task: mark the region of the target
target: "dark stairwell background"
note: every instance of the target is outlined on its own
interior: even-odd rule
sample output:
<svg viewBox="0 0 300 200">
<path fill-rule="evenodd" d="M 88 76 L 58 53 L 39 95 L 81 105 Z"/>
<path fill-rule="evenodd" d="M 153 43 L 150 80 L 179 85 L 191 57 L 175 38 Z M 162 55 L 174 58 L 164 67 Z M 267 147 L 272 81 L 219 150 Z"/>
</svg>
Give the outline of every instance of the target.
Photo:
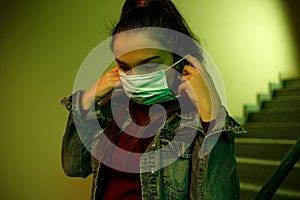
<svg viewBox="0 0 300 200">
<path fill-rule="evenodd" d="M 296 42 L 297 52 L 297 56 L 299 62 L 300 58 L 300 11 L 299 13 L 300 7 L 300 1 L 296 0 L 283 0 L 284 2 L 283 6 L 284 4 L 286 7 L 287 13 L 290 19 L 291 26 L 293 30 L 295 42 Z M 298 66 L 298 73 L 300 73 L 300 66 Z"/>
<path fill-rule="evenodd" d="M 247 135 L 240 136 L 235 139 L 235 150 L 237 158 L 239 176 L 241 183 L 241 199 L 254 199 L 259 190 L 267 181 L 279 165 L 281 161 L 290 149 L 296 142 L 300 135 L 300 77 L 293 78 L 282 80 L 280 84 L 270 84 L 270 95 L 258 95 L 258 109 L 255 111 L 251 106 L 245 108 L 247 119 L 244 125 L 248 132 Z M 281 186 L 272 199 L 283 199 L 285 200 L 300 199 L 300 162 L 298 161 Z"/>
<path fill-rule="evenodd" d="M 283 80 L 278 84 L 270 83 L 270 94 L 257 94 L 258 101 L 255 109 L 245 106 L 246 121 L 244 125 L 248 132 L 248 134 L 236 138 L 235 150 L 238 164 L 238 168 L 241 184 L 241 199 L 254 199 L 260 188 L 266 183 L 268 179 L 273 173 L 289 150 L 300 136 L 300 78 L 299 74 L 295 74 L 290 77 Z M 300 199 L 300 161 L 298 161 L 294 167 L 273 197 L 272 199 Z M 300 2 L 296 0 L 285 0 L 285 4 L 292 28 L 297 49 L 297 58 L 300 59 Z"/>
<path fill-rule="evenodd" d="M 300 136 L 300 74 L 295 74 L 290 77 L 282 79 L 279 84 L 270 83 L 270 94 L 257 94 L 257 106 L 245 105 L 245 113 L 246 121 L 244 125 L 248 132 L 248 134 L 236 138 L 236 143 L 235 150 L 237 158 L 238 168 L 241 184 L 241 200 L 254 199 L 258 192 L 277 168 L 281 161 Z M 272 199 L 285 200 L 291 200 L 300 199 L 300 160 L 296 164 L 285 180 L 275 194 Z M 294 39 L 297 47 L 297 57 L 300 61 L 300 2 L 295 0 L 286 0 L 284 3 L 292 26 Z"/>
</svg>

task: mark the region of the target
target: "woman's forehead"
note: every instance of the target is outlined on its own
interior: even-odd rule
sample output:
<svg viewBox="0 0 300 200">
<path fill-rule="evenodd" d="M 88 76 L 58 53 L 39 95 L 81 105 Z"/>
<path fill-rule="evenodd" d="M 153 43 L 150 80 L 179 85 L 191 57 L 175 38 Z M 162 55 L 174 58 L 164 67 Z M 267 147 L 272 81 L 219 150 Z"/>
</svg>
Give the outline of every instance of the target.
<svg viewBox="0 0 300 200">
<path fill-rule="evenodd" d="M 144 63 L 152 62 L 156 63 L 157 61 L 158 63 L 163 62 L 168 60 L 172 61 L 173 59 L 173 54 L 167 51 L 159 49 L 147 48 L 149 49 L 139 49 L 129 52 L 118 57 L 116 57 L 116 60 L 119 64 L 123 64 L 127 66 L 135 66 L 140 65 Z"/>
<path fill-rule="evenodd" d="M 160 51 L 166 49 L 154 38 L 149 36 L 149 33 L 145 32 L 129 32 L 131 33 L 125 32 L 127 33 L 121 33 L 117 35 L 114 37 L 113 48 L 113 54 L 114 52 L 116 58 L 120 57 L 121 56 L 130 52 L 138 52 L 142 50 L 153 53 L 154 52 Z"/>
</svg>

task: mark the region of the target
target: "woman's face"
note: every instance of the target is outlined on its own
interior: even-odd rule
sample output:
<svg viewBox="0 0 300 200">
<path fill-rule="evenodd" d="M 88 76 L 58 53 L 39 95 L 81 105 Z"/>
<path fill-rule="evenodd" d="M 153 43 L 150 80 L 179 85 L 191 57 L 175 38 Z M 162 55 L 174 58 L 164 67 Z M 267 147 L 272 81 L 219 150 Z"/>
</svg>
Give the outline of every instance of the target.
<svg viewBox="0 0 300 200">
<path fill-rule="evenodd" d="M 173 53 L 163 50 L 163 47 L 160 43 L 148 36 L 146 32 L 137 32 L 135 33 L 128 33 L 120 34 L 116 36 L 113 44 L 113 49 L 115 56 L 117 62 L 121 70 L 129 75 L 137 75 L 150 73 L 158 71 L 167 68 L 174 63 Z M 175 75 L 174 70 L 167 70 L 166 74 L 169 86 L 173 84 Z"/>
</svg>

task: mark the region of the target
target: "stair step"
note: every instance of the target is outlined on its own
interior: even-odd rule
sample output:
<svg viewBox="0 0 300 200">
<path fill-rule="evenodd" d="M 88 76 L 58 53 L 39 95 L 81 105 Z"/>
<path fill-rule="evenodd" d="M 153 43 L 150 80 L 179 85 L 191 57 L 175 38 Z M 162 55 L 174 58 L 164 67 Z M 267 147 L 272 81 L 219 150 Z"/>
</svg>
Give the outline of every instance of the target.
<svg viewBox="0 0 300 200">
<path fill-rule="evenodd" d="M 248 114 L 247 122 L 300 122 L 300 109 L 298 108 L 286 108 L 282 109 L 264 109 L 259 112 L 255 112 L 251 113 Z"/>
<path fill-rule="evenodd" d="M 275 85 L 271 85 L 270 90 L 274 92 L 270 95 L 258 94 L 258 105 L 250 107 L 245 107 L 246 116 L 244 127 L 249 133 L 235 137 L 235 152 L 237 163 L 237 168 L 241 185 L 241 199 L 254 199 L 260 189 L 268 180 L 276 170 L 291 148 L 297 141 L 300 136 L 300 77 L 296 77 L 284 80 L 283 79 L 282 84 Z M 295 165 L 271 200 L 289 200 L 300 199 L 300 160 Z"/>
<path fill-rule="evenodd" d="M 247 134 L 244 134 L 240 136 L 236 136 L 236 138 L 263 138 L 284 139 L 297 139 L 300 135 L 300 122 L 247 122 L 243 127 L 247 130 Z"/>
<path fill-rule="evenodd" d="M 235 141 L 235 155 L 239 157 L 243 157 L 259 159 L 261 159 L 282 160 L 286 154 L 290 149 L 296 142 L 296 140 L 286 139 L 273 139 L 251 138 L 236 138 Z"/>
<path fill-rule="evenodd" d="M 277 168 L 281 161 L 258 159 L 249 158 L 237 157 L 237 168 L 239 176 L 240 182 L 249 183 L 259 185 L 264 185 Z M 280 188 L 288 190 L 297 191 L 299 191 L 300 185 L 300 164 L 296 162 L 296 164 L 289 174 L 287 176 Z"/>
<path fill-rule="evenodd" d="M 300 87 L 300 77 L 296 77 L 294 78 L 283 80 L 283 84 L 284 88 L 291 87 Z"/>
<path fill-rule="evenodd" d="M 265 108 L 269 109 L 274 108 L 300 108 L 300 96 L 294 96 L 290 97 L 281 97 L 275 98 L 271 100 L 267 101 L 265 101 L 262 103 L 262 107 L 263 109 Z"/>
<path fill-rule="evenodd" d="M 241 192 L 240 199 L 245 200 L 252 200 L 255 198 L 262 186 L 260 185 L 251 184 L 242 182 L 240 184 Z M 295 191 L 287 190 L 279 188 L 276 192 L 274 196 L 273 195 L 272 200 L 293 200 L 300 199 L 300 193 L 299 191 Z"/>
<path fill-rule="evenodd" d="M 299 95 L 300 95 L 300 87 L 288 87 L 290 88 L 285 88 L 278 90 L 274 90 L 273 93 L 273 97 L 277 98 L 276 97 L 284 96 Z"/>
</svg>

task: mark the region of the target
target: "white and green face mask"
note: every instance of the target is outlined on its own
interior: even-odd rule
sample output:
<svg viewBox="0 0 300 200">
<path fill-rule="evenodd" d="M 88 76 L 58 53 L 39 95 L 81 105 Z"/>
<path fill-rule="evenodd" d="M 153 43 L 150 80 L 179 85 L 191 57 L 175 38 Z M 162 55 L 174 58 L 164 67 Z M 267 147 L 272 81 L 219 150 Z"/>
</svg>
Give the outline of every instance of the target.
<svg viewBox="0 0 300 200">
<path fill-rule="evenodd" d="M 166 76 L 166 71 L 175 66 L 187 57 L 187 55 L 166 69 L 161 70 L 151 73 L 140 75 L 129 75 L 119 70 L 120 77 L 123 88 L 127 96 L 137 103 L 147 105 L 151 105 L 168 101 L 176 99 L 178 97 L 169 89 Z"/>
</svg>

